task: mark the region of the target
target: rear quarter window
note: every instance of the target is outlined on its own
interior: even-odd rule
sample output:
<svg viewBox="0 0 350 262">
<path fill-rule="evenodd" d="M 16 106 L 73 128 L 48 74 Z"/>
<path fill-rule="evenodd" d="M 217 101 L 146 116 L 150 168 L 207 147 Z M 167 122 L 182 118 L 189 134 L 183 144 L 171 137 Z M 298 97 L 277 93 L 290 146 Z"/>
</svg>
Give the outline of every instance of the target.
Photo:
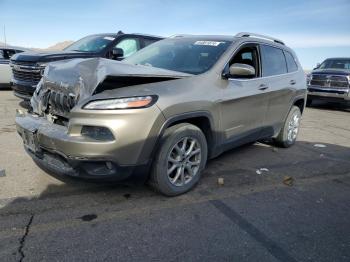
<svg viewBox="0 0 350 262">
<path fill-rule="evenodd" d="M 285 57 L 283 52 L 281 49 L 270 46 L 265 45 L 261 45 L 260 48 L 261 48 L 262 70 L 262 75 L 266 77 L 267 76 L 271 76 L 283 74 L 287 73 L 287 66 Z"/>
<path fill-rule="evenodd" d="M 298 70 L 298 67 L 294 57 L 293 56 L 290 52 L 286 51 L 284 51 L 285 57 L 286 59 L 288 72 L 294 72 Z"/>
</svg>

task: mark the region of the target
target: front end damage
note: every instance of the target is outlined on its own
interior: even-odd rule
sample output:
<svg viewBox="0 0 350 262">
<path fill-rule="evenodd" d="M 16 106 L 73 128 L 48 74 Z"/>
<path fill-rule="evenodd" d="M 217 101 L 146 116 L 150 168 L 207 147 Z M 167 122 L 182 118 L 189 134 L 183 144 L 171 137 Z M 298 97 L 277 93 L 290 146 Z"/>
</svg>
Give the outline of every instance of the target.
<svg viewBox="0 0 350 262">
<path fill-rule="evenodd" d="M 131 65 L 98 58 L 79 59 L 56 62 L 46 67 L 44 76 L 38 85 L 31 100 L 31 110 L 27 112 L 17 112 L 16 121 L 17 130 L 23 140 L 26 151 L 41 168 L 51 173 L 93 178 L 112 177 L 118 180 L 125 180 L 140 167 L 144 170 L 150 163 L 150 155 L 156 141 L 158 133 L 165 119 L 157 106 L 139 109 L 103 110 L 87 110 L 82 108 L 88 101 L 102 97 L 115 98 L 119 97 L 117 90 L 141 85 L 146 87 L 138 90 L 139 95 L 153 95 L 147 84 L 177 79 L 186 77 L 186 74 L 180 75 L 170 71 L 142 66 Z"/>
</svg>

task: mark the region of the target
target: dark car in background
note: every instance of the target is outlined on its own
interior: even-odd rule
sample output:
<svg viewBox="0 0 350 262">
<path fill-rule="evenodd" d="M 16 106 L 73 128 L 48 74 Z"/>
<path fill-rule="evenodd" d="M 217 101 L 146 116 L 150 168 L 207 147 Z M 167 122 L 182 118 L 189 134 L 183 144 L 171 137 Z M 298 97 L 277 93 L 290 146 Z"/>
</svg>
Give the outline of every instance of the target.
<svg viewBox="0 0 350 262">
<path fill-rule="evenodd" d="M 55 61 L 76 58 L 82 58 L 101 57 L 111 59 L 120 60 L 131 55 L 144 47 L 164 38 L 161 37 L 141 34 L 127 34 L 120 31 L 117 33 L 110 33 L 91 35 L 83 38 L 70 45 L 62 51 L 54 52 L 27 52 L 16 55 L 11 58 L 11 65 L 13 74 L 12 87 L 16 96 L 25 100 L 29 100 L 42 76 L 47 63 Z"/>
<path fill-rule="evenodd" d="M 320 64 L 309 74 L 307 78 L 308 88 L 308 92 L 307 105 L 310 106 L 314 100 L 322 100 L 332 102 L 340 103 L 344 103 L 350 106 L 350 58 L 329 58 Z"/>
</svg>

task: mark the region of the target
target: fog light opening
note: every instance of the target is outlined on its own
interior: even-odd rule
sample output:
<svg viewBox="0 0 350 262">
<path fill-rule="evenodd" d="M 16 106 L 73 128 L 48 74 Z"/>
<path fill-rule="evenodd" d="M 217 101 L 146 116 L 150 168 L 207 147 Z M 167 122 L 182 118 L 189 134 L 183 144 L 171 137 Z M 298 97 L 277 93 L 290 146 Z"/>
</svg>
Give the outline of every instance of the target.
<svg viewBox="0 0 350 262">
<path fill-rule="evenodd" d="M 106 127 L 92 126 L 83 126 L 81 131 L 81 135 L 99 141 L 111 141 L 115 140 L 115 138 L 111 131 L 107 128 Z"/>
</svg>

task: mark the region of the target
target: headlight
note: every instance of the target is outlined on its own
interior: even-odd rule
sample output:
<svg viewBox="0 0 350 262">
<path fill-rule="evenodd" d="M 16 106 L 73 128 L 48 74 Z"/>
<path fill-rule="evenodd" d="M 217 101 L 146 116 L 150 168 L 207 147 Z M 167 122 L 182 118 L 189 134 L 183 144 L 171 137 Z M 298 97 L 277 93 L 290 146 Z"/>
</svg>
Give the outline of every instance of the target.
<svg viewBox="0 0 350 262">
<path fill-rule="evenodd" d="M 42 77 L 44 74 L 45 68 L 47 64 L 45 63 L 39 63 L 37 65 L 40 69 L 40 73 Z"/>
<path fill-rule="evenodd" d="M 89 102 L 83 106 L 83 109 L 102 110 L 128 109 L 142 108 L 149 107 L 155 103 L 158 97 L 154 96 L 140 96 L 138 97 L 117 98 L 115 99 L 97 100 Z"/>
<path fill-rule="evenodd" d="M 312 79 L 312 74 L 310 73 L 311 74 L 307 74 L 306 78 L 307 84 L 311 84 L 310 83 Z"/>
</svg>

